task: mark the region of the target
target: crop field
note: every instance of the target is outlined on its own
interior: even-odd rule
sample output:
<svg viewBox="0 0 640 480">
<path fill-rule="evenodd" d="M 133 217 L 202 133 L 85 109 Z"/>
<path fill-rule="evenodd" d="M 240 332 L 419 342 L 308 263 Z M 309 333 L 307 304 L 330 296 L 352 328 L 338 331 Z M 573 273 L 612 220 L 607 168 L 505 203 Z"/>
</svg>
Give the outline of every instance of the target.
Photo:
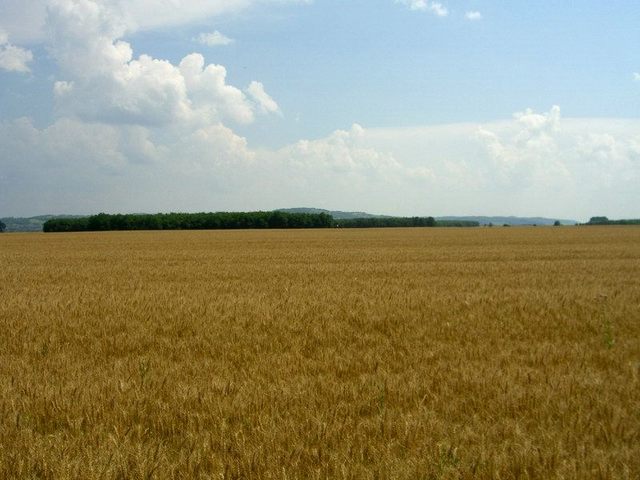
<svg viewBox="0 0 640 480">
<path fill-rule="evenodd" d="M 526 228 L 122 232 L 0 235 L 0 477 L 4 479 L 169 479 L 640 479 L 640 227 L 534 227 Z"/>
</svg>

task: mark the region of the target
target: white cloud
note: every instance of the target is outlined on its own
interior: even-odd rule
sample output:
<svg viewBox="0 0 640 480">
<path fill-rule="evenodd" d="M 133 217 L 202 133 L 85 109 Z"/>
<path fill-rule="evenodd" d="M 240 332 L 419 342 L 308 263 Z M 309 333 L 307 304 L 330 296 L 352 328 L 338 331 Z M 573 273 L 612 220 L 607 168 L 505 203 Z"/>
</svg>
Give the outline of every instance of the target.
<svg viewBox="0 0 640 480">
<path fill-rule="evenodd" d="M 217 30 L 209 33 L 202 33 L 198 36 L 196 40 L 201 44 L 206 45 L 210 47 L 219 46 L 223 46 L 228 45 L 234 42 L 234 40 L 226 36 Z"/>
<path fill-rule="evenodd" d="M 399 169 L 399 164 L 392 155 L 381 153 L 374 149 L 363 146 L 361 142 L 365 131 L 360 125 L 354 124 L 350 130 L 336 130 L 326 138 L 315 140 L 301 140 L 294 144 L 281 149 L 278 153 L 281 159 L 288 167 L 307 170 L 314 170 L 326 173 L 330 172 L 344 174 L 363 173 L 367 175 L 376 175 Z"/>
<path fill-rule="evenodd" d="M 179 65 L 179 70 L 190 96 L 194 112 L 206 122 L 211 122 L 221 118 L 228 118 L 240 123 L 251 123 L 254 119 L 254 112 L 251 104 L 241 90 L 225 83 L 227 73 L 225 67 L 213 64 L 205 65 L 204 57 L 199 54 L 191 54 L 182 59 Z"/>
<path fill-rule="evenodd" d="M 318 139 L 302 140 L 276 150 L 253 150 L 244 139 L 219 122 L 187 131 L 132 125 L 88 124 L 75 119 L 61 118 L 49 127 L 40 130 L 24 119 L 0 124 L 0 204 L 4 214 L 27 214 L 52 212 L 145 211 L 243 209 L 265 209 L 299 205 L 307 205 L 405 215 L 474 214 L 542 215 L 552 217 L 586 219 L 601 212 L 611 217 L 637 216 L 636 205 L 640 204 L 640 120 L 592 119 L 565 119 L 556 106 L 546 113 L 525 110 L 507 121 L 405 128 L 364 129 L 359 124 Z"/>
<path fill-rule="evenodd" d="M 636 81 L 640 81 L 640 73 L 637 73 L 637 72 L 633 74 L 635 82 Z"/>
<path fill-rule="evenodd" d="M 467 11 L 465 14 L 465 18 L 468 20 L 473 21 L 477 21 L 482 20 L 483 17 L 480 11 Z"/>
<path fill-rule="evenodd" d="M 518 112 L 513 115 L 517 123 L 522 126 L 521 136 L 526 136 L 528 139 L 532 134 L 547 131 L 547 132 L 557 130 L 560 122 L 560 106 L 554 105 L 549 112 L 542 114 L 538 114 L 529 108 L 522 112 Z"/>
<path fill-rule="evenodd" d="M 205 65 L 203 56 L 196 53 L 188 55 L 177 65 L 145 55 L 134 58 L 132 46 L 120 38 L 127 29 L 127 20 L 122 14 L 94 0 L 52 0 L 46 22 L 49 35 L 49 50 L 59 66 L 61 78 L 55 84 L 57 112 L 64 116 L 74 116 L 89 121 L 161 126 L 172 124 L 194 128 L 226 120 L 244 124 L 254 121 L 254 110 L 261 111 L 273 105 L 268 103 L 255 103 L 249 100 L 241 90 L 226 83 L 226 68 L 219 65 Z M 262 100 L 270 99 L 265 91 Z"/>
<path fill-rule="evenodd" d="M 0 68 L 8 71 L 26 73 L 30 72 L 30 69 L 28 65 L 33 59 L 33 55 L 31 51 L 11 44 L 7 33 L 1 30 L 0 31 Z"/>
<path fill-rule="evenodd" d="M 322 139 L 301 141 L 274 151 L 252 151 L 245 140 L 220 124 L 200 128 L 186 135 L 137 126 L 89 124 L 73 119 L 61 118 L 48 128 L 38 130 L 27 118 L 0 124 L 0 143 L 4 144 L 0 157 L 0 202 L 10 214 L 51 211 L 67 212 L 247 209 L 273 208 L 311 201 L 324 204 L 331 198 L 336 209 L 344 197 L 368 199 L 371 189 L 388 194 L 403 187 L 404 183 L 429 182 L 429 169 L 404 168 L 392 155 L 364 145 L 366 131 L 356 124 L 349 130 L 339 130 Z"/>
<path fill-rule="evenodd" d="M 252 81 L 247 89 L 247 92 L 256 103 L 259 109 L 263 113 L 281 113 L 279 106 L 272 97 L 267 94 L 262 83 L 256 81 Z"/>
<path fill-rule="evenodd" d="M 47 128 L 37 129 L 27 118 L 0 123 L 0 142 L 3 146 L 0 156 L 0 204 L 5 212 L 11 211 L 21 214 L 50 211 L 57 212 L 139 211 L 215 209 L 217 199 L 230 189 L 240 192 L 244 186 L 242 178 L 255 155 L 247 148 L 246 141 L 221 124 L 212 125 L 198 129 L 187 135 L 174 135 L 138 126 L 91 124 L 68 118 L 61 118 Z"/>
<path fill-rule="evenodd" d="M 448 10 L 440 3 L 427 0 L 394 0 L 398 3 L 405 5 L 412 10 L 423 11 L 429 11 L 433 13 L 438 16 L 443 17 L 448 15 Z"/>
<path fill-rule="evenodd" d="M 425 0 L 396 0 L 396 3 L 401 3 L 407 6 L 412 10 L 426 10 L 427 6 L 427 1 Z"/>
<path fill-rule="evenodd" d="M 434 2 L 432 2 L 429 7 L 429 8 L 432 12 L 438 16 L 443 17 L 448 15 L 448 11 L 442 4 Z"/>
<path fill-rule="evenodd" d="M 75 84 L 73 82 L 59 81 L 55 81 L 53 89 L 55 97 L 62 97 L 71 93 Z"/>
<path fill-rule="evenodd" d="M 515 133 L 507 135 L 482 127 L 478 129 L 477 138 L 485 147 L 491 163 L 491 175 L 498 185 L 504 188 L 513 188 L 517 189 L 528 188 L 533 185 L 543 185 L 547 188 L 571 184 L 571 175 L 566 165 L 563 161 L 566 153 L 561 151 L 557 141 L 560 118 L 560 107 L 554 106 L 547 114 L 536 114 L 530 109 L 514 115 L 515 121 Z"/>
<path fill-rule="evenodd" d="M 257 182 L 256 195 L 263 198 L 256 205 L 267 205 L 272 207 L 298 205 L 316 205 L 336 209 L 365 209 L 377 211 L 388 211 L 402 201 L 402 191 L 429 188 L 433 178 L 430 168 L 403 165 L 388 149 L 388 145 L 378 149 L 368 143 L 368 130 L 355 123 L 349 130 L 336 130 L 326 137 L 312 140 L 302 140 L 275 151 L 258 151 L 259 169 L 246 176 Z"/>
<path fill-rule="evenodd" d="M 256 150 L 224 124 L 230 121 L 244 125 L 253 122 L 258 113 L 280 113 L 277 103 L 256 80 L 244 91 L 228 83 L 226 67 L 207 63 L 198 52 L 186 56 L 177 64 L 143 54 L 135 57 L 125 35 L 139 29 L 190 21 L 210 14 L 247 8 L 254 0 L 214 2 L 80 0 L 48 0 L 48 13 L 42 20 L 49 52 L 60 68 L 53 86 L 57 118 L 48 128 L 37 128 L 26 118 L 0 124 L 0 205 L 4 215 L 65 212 L 252 209 L 307 205 L 398 214 L 534 214 L 586 218 L 601 211 L 610 216 L 635 216 L 634 206 L 640 204 L 640 120 L 564 119 L 558 106 L 543 114 L 527 109 L 507 121 L 473 125 L 464 124 L 396 129 L 365 129 L 357 125 L 318 139 L 301 140 L 273 151 Z M 417 0 L 402 3 L 416 10 L 446 13 L 441 4 Z M 2 49 L 16 41 L 12 30 L 1 38 Z M 0 0 L 0 8 L 15 3 Z M 149 19 L 141 14 L 146 7 Z"/>
<path fill-rule="evenodd" d="M 259 82 L 251 82 L 246 92 L 227 83 L 227 72 L 225 66 L 206 63 L 202 54 L 193 53 L 186 56 L 177 64 L 143 54 L 134 58 L 132 46 L 121 38 L 126 34 L 159 22 L 171 23 L 202 15 L 248 7 L 253 1 L 192 2 L 180 9 L 182 2 L 119 2 L 104 0 L 48 0 L 41 28 L 45 33 L 47 51 L 59 68 L 53 86 L 57 119 L 48 127 L 39 130 L 27 119 L 0 123 L 0 202 L 5 209 L 40 211 L 77 211 L 81 204 L 84 211 L 113 210 L 211 209 L 231 191 L 238 195 L 226 208 L 235 208 L 251 195 L 243 192 L 249 166 L 254 164 L 256 154 L 248 148 L 247 142 L 222 123 L 229 121 L 244 124 L 253 122 L 257 113 L 279 113 L 278 105 Z M 132 13 L 144 3 L 155 20 L 141 19 Z M 8 46 L 8 36 L 2 33 L 0 44 Z M 180 10 L 181 20 L 168 13 Z M 166 17 L 157 13 L 164 9 Z"/>
<path fill-rule="evenodd" d="M 308 4 L 310 0 L 103 0 L 109 3 L 114 4 L 116 8 L 121 9 L 129 20 L 130 28 L 147 30 L 154 28 L 187 24 L 222 15 L 238 12 L 259 4 L 276 4 L 289 3 Z"/>
<path fill-rule="evenodd" d="M 405 187 L 386 199 L 404 198 L 406 206 L 413 205 L 404 213 L 418 212 L 419 205 L 428 203 L 431 212 L 446 214 L 480 214 L 484 212 L 586 219 L 600 211 L 615 217 L 637 217 L 636 205 L 640 203 L 640 191 L 636 187 L 640 180 L 640 120 L 592 119 L 563 119 L 559 107 L 552 107 L 548 113 L 538 113 L 529 109 L 514 115 L 513 120 L 487 123 L 482 125 L 462 124 L 407 128 L 366 130 L 362 145 L 390 154 L 406 169 L 425 167 L 433 177 L 421 190 L 406 182 Z"/>
<path fill-rule="evenodd" d="M 637 132 L 640 126 L 637 121 L 561 120 L 559 107 L 553 107 L 551 111 L 543 115 L 536 114 L 529 110 L 515 116 L 515 123 L 501 128 L 489 127 L 478 130 L 478 138 L 488 154 L 489 172 L 501 191 L 511 191 L 522 198 L 530 198 L 532 202 L 546 204 L 548 208 L 574 208 L 584 219 L 602 208 L 619 211 L 612 216 L 638 215 L 632 211 L 640 196 L 635 186 L 640 180 L 640 136 Z"/>
<path fill-rule="evenodd" d="M 101 5 L 110 10 L 119 12 L 124 21 L 124 25 L 128 34 L 136 31 L 189 24 L 206 20 L 217 16 L 239 12 L 260 4 L 270 3 L 274 4 L 291 3 L 307 4 L 309 0 L 100 0 Z M 0 28 L 4 28 L 14 40 L 20 43 L 42 40 L 45 35 L 45 21 L 47 13 L 47 7 L 56 2 L 52 0 L 0 0 Z"/>
</svg>

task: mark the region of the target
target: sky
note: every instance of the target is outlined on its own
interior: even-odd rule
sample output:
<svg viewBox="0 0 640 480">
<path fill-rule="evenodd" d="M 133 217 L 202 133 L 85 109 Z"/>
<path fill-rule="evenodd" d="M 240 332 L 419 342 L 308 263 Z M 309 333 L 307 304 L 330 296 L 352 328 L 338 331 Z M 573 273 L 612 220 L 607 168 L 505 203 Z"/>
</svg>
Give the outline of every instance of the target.
<svg viewBox="0 0 640 480">
<path fill-rule="evenodd" d="M 398 215 L 518 215 L 583 220 L 599 215 L 615 218 L 640 218 L 640 4 L 635 0 L 589 1 L 389 0 L 0 0 L 0 216 L 184 211 L 267 210 L 302 206 Z"/>
</svg>

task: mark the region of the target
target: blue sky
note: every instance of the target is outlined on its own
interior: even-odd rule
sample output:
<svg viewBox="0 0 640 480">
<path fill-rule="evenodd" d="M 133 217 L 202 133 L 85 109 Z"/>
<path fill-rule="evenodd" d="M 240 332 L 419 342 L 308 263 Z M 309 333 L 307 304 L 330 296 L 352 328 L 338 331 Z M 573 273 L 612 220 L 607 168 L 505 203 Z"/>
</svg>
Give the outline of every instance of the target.
<svg viewBox="0 0 640 480">
<path fill-rule="evenodd" d="M 634 1 L 533 2 L 384 0 L 368 1 L 225 0 L 165 1 L 135 0 L 0 0 L 0 216 L 66 212 L 256 209 L 301 206 L 362 210 L 401 215 L 496 214 L 532 215 L 584 219 L 592 215 L 640 216 L 640 149 L 640 6 Z"/>
</svg>

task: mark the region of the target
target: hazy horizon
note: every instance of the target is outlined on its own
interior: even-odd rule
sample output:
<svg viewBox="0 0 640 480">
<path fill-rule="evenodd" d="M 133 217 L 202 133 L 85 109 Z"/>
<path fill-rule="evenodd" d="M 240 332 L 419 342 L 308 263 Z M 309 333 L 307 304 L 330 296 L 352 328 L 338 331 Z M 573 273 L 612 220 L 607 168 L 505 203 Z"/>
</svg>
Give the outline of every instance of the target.
<svg viewBox="0 0 640 480">
<path fill-rule="evenodd" d="M 193 211 L 177 211 L 173 212 L 165 211 L 118 211 L 82 212 L 72 213 L 66 212 L 44 213 L 37 213 L 32 215 L 18 216 L 12 216 L 0 215 L 0 218 L 29 218 L 53 216 L 89 216 L 96 215 L 100 213 L 113 214 L 131 214 L 148 215 L 170 213 L 191 213 L 214 212 L 220 210 L 195 210 Z M 571 217 L 546 217 L 539 215 L 531 215 L 523 216 L 504 214 L 490 214 L 476 215 L 454 214 L 434 214 L 429 216 L 436 218 L 462 218 L 473 217 L 484 218 L 515 218 L 519 219 L 528 218 L 544 218 L 549 220 L 576 221 L 580 223 L 588 222 L 589 218 L 583 219 L 579 219 Z M 355 213 L 361 213 L 369 215 L 382 216 L 395 216 L 384 212 L 360 211 L 353 211 L 341 209 L 326 209 L 321 207 L 301 206 L 296 206 L 292 207 L 283 207 L 272 210 L 290 210 L 305 209 L 324 210 L 330 212 Z M 411 217 L 418 216 L 410 214 L 405 217 Z M 250 210 L 253 211 L 262 211 L 260 210 Z"/>
</svg>

